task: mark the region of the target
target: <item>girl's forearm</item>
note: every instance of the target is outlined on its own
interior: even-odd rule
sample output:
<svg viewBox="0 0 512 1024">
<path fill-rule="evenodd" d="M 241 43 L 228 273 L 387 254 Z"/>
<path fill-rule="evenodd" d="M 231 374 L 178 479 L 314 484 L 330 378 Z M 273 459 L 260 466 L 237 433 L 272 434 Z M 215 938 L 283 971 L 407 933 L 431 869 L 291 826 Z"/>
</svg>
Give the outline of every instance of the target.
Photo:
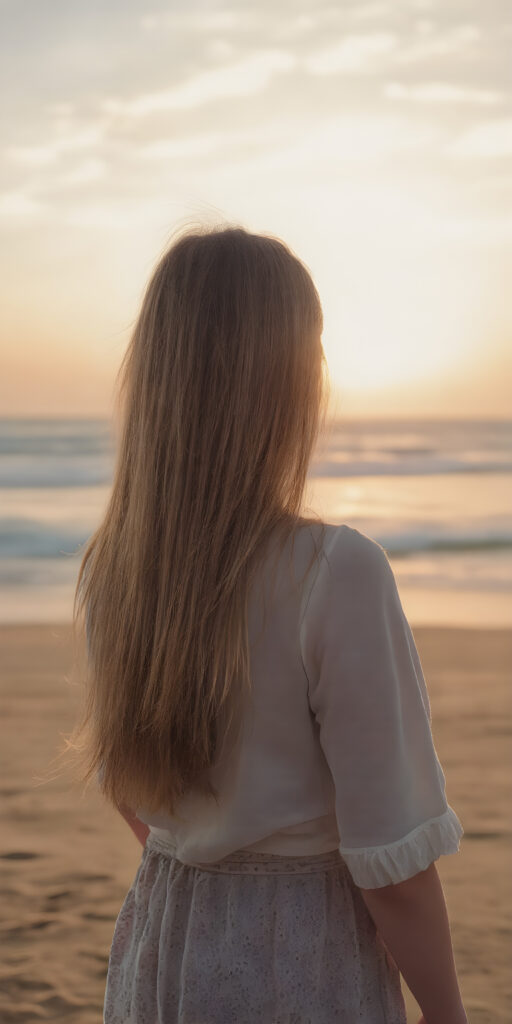
<svg viewBox="0 0 512 1024">
<path fill-rule="evenodd" d="M 463 1005 L 454 961 L 448 915 L 440 879 L 434 862 L 425 870 L 404 882 L 375 889 L 359 889 L 367 907 L 385 943 L 422 1011 L 427 1024 L 464 1024 L 467 1020 Z"/>
</svg>

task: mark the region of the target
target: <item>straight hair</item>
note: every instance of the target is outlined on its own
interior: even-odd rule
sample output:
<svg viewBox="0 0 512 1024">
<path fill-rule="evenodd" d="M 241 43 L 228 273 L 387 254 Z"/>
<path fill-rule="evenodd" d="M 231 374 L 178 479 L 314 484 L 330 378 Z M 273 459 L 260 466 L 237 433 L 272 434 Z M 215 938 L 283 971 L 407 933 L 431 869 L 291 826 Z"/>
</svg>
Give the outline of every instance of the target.
<svg viewBox="0 0 512 1024">
<path fill-rule="evenodd" d="M 97 773 L 104 796 L 116 806 L 177 815 L 179 800 L 193 789 L 219 801 L 211 769 L 239 740 L 244 695 L 251 690 L 247 614 L 249 589 L 272 536 L 280 552 L 300 522 L 317 522 L 319 517 L 300 518 L 308 465 L 327 411 L 328 381 L 322 343 L 323 318 L 320 300 L 308 268 L 279 238 L 249 232 L 241 226 L 179 228 L 150 277 L 118 375 L 119 437 L 112 490 L 103 520 L 85 546 L 74 594 L 73 628 L 85 627 L 87 651 L 82 715 L 66 745 L 79 756 L 84 782 Z"/>
</svg>

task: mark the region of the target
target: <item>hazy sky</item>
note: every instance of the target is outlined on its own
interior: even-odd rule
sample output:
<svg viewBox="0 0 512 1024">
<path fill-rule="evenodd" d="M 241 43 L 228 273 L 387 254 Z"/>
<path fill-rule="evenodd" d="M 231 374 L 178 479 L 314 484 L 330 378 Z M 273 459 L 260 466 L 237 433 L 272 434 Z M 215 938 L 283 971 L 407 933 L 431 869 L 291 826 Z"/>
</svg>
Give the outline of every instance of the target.
<svg viewBox="0 0 512 1024">
<path fill-rule="evenodd" d="M 342 414 L 512 415 L 512 6 L 509 0 L 391 0 L 387 2 L 343 1 L 331 5 L 269 0 L 223 7 L 220 3 L 145 4 L 139 0 L 23 0 L 3 0 L 1 41 L 3 130 L 0 187 L 2 346 L 0 414 L 110 414 L 114 381 L 147 280 L 176 222 L 226 220 L 282 237 L 309 266 L 323 301 L 325 325 L 323 340 L 334 387 L 335 412 Z"/>
</svg>

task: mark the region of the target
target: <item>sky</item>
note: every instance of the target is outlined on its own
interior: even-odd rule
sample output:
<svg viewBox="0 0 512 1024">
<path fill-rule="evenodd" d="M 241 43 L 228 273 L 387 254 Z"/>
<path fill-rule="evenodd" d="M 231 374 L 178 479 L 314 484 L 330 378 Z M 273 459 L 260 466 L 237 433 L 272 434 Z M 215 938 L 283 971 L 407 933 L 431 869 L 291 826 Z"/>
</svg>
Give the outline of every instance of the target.
<svg viewBox="0 0 512 1024">
<path fill-rule="evenodd" d="M 332 386 L 331 412 L 337 416 L 511 416 L 512 405 L 512 6 L 508 0 L 345 0 L 329 5 L 273 0 L 232 4 L 198 2 L 155 4 L 134 0 L 46 0 L 1 0 L 2 154 L 0 169 L 0 272 L 1 332 L 0 415 L 110 416 L 114 397 L 114 380 L 152 271 L 177 224 L 228 222 L 281 237 L 310 269 L 325 311 L 323 340 Z"/>
</svg>

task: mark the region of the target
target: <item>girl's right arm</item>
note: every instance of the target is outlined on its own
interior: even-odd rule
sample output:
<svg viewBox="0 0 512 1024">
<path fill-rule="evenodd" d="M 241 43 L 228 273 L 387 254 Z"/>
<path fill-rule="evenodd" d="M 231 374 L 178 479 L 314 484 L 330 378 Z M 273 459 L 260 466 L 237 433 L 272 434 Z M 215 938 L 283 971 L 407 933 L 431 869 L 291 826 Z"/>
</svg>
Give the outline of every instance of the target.
<svg viewBox="0 0 512 1024">
<path fill-rule="evenodd" d="M 422 1011 L 425 1024 L 467 1024 L 468 1019 L 464 1009 L 459 988 L 453 953 L 448 915 L 441 883 L 434 861 L 427 869 L 402 882 L 373 889 L 359 888 L 366 905 L 388 949 Z"/>
<path fill-rule="evenodd" d="M 441 855 L 457 853 L 464 828 L 447 801 L 444 773 L 434 745 L 429 695 L 414 637 L 402 606 L 395 577 L 384 549 L 376 542 L 344 524 L 334 530 L 311 589 L 306 594 L 299 635 L 303 664 L 308 684 L 308 697 L 321 745 L 333 780 L 340 853 L 385 943 L 423 1011 L 426 1024 L 466 1024 L 453 956 L 447 911 L 435 862 Z"/>
</svg>

